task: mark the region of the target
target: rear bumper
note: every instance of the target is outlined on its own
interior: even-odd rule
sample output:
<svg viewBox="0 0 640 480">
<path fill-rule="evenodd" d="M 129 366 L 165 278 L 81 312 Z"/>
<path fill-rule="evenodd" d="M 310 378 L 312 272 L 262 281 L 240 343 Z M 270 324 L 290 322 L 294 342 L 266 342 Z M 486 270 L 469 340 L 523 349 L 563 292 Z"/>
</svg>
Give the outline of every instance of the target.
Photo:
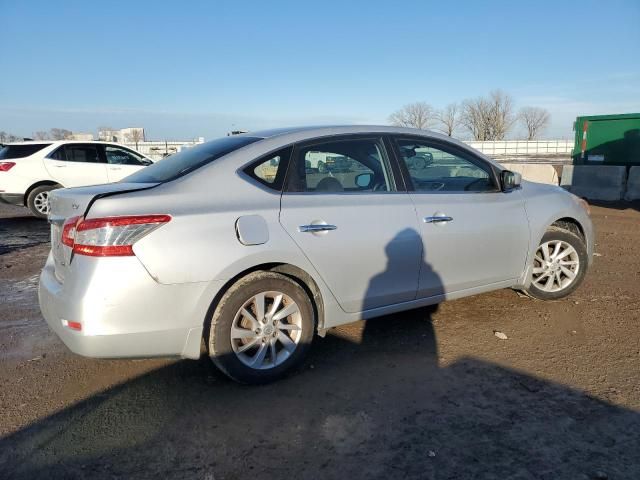
<svg viewBox="0 0 640 480">
<path fill-rule="evenodd" d="M 14 193 L 0 193 L 0 203 L 9 204 L 19 206 L 24 206 L 24 194 Z"/>
<path fill-rule="evenodd" d="M 55 277 L 54 263 L 50 255 L 40 277 L 39 300 L 42 313 L 49 326 L 72 352 L 83 356 L 99 358 L 142 358 L 164 356 L 176 356 L 186 358 L 199 358 L 204 321 L 208 305 L 206 297 L 207 285 L 203 283 L 171 285 L 160 285 L 152 279 L 136 257 L 106 258 L 99 259 L 80 256 L 75 257 L 63 284 Z M 81 322 L 82 331 L 72 330 L 65 325 L 65 321 Z"/>
</svg>

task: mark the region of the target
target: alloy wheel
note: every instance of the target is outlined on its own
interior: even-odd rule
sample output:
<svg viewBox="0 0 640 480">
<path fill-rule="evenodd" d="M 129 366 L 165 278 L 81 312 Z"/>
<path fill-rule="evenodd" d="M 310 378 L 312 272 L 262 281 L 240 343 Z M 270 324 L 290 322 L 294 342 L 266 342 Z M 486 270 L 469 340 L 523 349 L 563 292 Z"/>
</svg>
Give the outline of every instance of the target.
<svg viewBox="0 0 640 480">
<path fill-rule="evenodd" d="M 231 343 L 234 353 L 242 363 L 251 368 L 261 370 L 275 368 L 287 360 L 297 348 L 302 337 L 302 317 L 299 307 L 293 299 L 284 293 L 276 291 L 266 291 L 255 295 L 245 302 L 235 315 L 231 330 Z"/>
<path fill-rule="evenodd" d="M 48 215 L 50 209 L 49 202 L 49 191 L 44 191 L 37 194 L 34 198 L 33 203 L 36 210 L 40 213 L 44 215 Z"/>
<path fill-rule="evenodd" d="M 533 284 L 539 289 L 546 292 L 558 292 L 565 289 L 571 285 L 577 277 L 580 267 L 580 263 L 578 254 L 574 247 L 562 240 L 551 240 L 540 245 L 535 253 L 532 277 Z"/>
</svg>

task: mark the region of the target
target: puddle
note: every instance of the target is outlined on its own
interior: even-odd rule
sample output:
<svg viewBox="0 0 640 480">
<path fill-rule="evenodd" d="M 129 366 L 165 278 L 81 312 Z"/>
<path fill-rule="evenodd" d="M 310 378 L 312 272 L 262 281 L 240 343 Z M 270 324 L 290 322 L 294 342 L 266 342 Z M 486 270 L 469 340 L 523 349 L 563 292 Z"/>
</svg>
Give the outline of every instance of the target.
<svg viewBox="0 0 640 480">
<path fill-rule="evenodd" d="M 35 274 L 22 281 L 0 280 L 0 304 L 2 308 L 0 315 L 0 358 L 5 360 L 9 359 L 20 360 L 29 359 L 47 352 L 57 340 L 54 334 L 49 329 L 41 315 L 38 303 L 37 290 L 39 274 Z"/>
<path fill-rule="evenodd" d="M 13 218 L 0 218 L 0 256 L 14 251 L 49 243 L 50 237 L 50 228 L 48 222 L 32 217 L 17 217 Z"/>
</svg>

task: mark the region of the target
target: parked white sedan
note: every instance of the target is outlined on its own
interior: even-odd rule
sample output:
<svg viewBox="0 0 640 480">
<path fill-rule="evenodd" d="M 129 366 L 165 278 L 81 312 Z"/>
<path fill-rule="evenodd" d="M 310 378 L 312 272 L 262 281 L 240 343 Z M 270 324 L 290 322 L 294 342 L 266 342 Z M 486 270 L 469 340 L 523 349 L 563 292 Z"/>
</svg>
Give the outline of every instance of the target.
<svg viewBox="0 0 640 480">
<path fill-rule="evenodd" d="M 48 195 L 52 189 L 83 186 L 116 182 L 144 167 L 153 163 L 152 160 L 139 153 L 118 144 L 102 142 L 62 141 L 36 141 L 6 144 L 0 149 L 0 202 L 28 207 L 35 216 L 45 218 L 49 212 Z"/>
</svg>

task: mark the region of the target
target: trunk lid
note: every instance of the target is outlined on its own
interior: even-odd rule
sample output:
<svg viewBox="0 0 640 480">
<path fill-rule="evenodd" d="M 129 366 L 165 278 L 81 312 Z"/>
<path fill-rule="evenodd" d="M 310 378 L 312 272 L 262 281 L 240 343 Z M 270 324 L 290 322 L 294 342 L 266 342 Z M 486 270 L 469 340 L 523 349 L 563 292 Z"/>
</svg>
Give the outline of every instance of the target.
<svg viewBox="0 0 640 480">
<path fill-rule="evenodd" d="M 51 249 L 54 261 L 56 278 L 63 284 L 66 274 L 68 273 L 72 250 L 69 246 L 62 244 L 62 234 L 64 222 L 71 217 L 86 216 L 93 202 L 100 198 L 130 192 L 148 189 L 158 185 L 157 183 L 112 183 L 93 186 L 52 190 L 49 195 L 49 203 L 50 207 L 49 220 L 51 227 Z"/>
</svg>

